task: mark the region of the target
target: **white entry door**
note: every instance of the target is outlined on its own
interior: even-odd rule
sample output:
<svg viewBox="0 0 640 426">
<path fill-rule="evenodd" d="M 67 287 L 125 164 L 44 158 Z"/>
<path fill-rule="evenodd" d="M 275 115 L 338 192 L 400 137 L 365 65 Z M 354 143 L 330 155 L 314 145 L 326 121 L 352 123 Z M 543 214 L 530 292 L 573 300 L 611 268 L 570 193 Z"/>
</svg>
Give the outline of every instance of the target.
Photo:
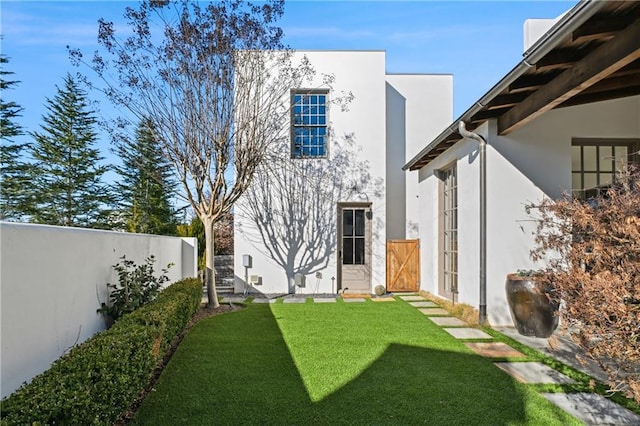
<svg viewBox="0 0 640 426">
<path fill-rule="evenodd" d="M 338 213 L 338 230 L 339 236 L 338 240 L 339 262 L 339 290 L 349 293 L 371 293 L 371 203 L 358 203 L 348 204 L 339 204 Z"/>
</svg>

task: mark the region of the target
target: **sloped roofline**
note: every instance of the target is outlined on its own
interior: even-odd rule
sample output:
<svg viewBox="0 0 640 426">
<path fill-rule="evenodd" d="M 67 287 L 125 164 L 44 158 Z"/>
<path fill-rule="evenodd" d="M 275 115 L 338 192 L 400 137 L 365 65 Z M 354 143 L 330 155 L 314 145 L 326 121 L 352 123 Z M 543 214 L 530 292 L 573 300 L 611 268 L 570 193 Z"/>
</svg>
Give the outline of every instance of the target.
<svg viewBox="0 0 640 426">
<path fill-rule="evenodd" d="M 417 163 L 422 163 L 426 156 L 458 131 L 458 121 L 469 121 L 471 117 L 477 113 L 530 68 L 534 66 L 537 62 L 554 48 L 565 38 L 600 10 L 608 2 L 595 0 L 582 0 L 566 13 L 539 39 L 523 54 L 523 58 L 517 65 L 446 128 L 422 150 L 407 163 L 403 166 L 403 170 L 417 170 L 423 166 Z"/>
</svg>

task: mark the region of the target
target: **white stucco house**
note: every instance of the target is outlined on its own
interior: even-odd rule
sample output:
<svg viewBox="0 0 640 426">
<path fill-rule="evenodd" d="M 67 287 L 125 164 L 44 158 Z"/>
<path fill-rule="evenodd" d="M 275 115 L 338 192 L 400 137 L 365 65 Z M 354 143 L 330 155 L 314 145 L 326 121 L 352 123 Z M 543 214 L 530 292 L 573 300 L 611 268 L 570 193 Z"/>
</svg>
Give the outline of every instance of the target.
<svg viewBox="0 0 640 426">
<path fill-rule="evenodd" d="M 282 161 L 279 166 L 259 172 L 250 189 L 234 206 L 235 240 L 235 292 L 248 290 L 265 294 L 354 292 L 372 293 L 375 285 L 386 285 L 386 241 L 418 239 L 418 180 L 416 175 L 405 173 L 401 167 L 418 153 L 425 138 L 434 138 L 452 119 L 452 75 L 387 74 L 384 51 L 296 51 L 295 58 L 307 57 L 316 72 L 316 79 L 306 87 L 290 87 L 290 120 L 291 134 L 278 152 Z M 331 85 L 323 84 L 326 75 L 332 75 Z"/>
<path fill-rule="evenodd" d="M 459 117 L 448 124 L 436 138 L 423 140 L 424 146 L 403 168 L 419 179 L 419 227 L 421 246 L 421 285 L 423 289 L 446 298 L 472 305 L 485 312 L 491 325 L 511 325 L 511 320 L 504 290 L 505 277 L 508 273 L 537 267 L 528 256 L 534 245 L 532 223 L 524 205 L 549 197 L 555 199 L 566 192 L 582 198 L 615 179 L 615 171 L 626 163 L 638 161 L 640 144 L 640 3 L 617 1 L 582 1 L 560 18 L 547 22 L 536 20 L 525 24 L 525 51 L 519 63 Z"/>
</svg>

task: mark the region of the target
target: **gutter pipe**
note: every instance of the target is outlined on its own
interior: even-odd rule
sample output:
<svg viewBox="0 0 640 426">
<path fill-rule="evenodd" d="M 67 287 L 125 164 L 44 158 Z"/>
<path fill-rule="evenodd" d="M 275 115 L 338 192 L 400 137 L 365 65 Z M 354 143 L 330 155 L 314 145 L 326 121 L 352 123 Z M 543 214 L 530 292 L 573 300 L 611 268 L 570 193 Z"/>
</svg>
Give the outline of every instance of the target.
<svg viewBox="0 0 640 426">
<path fill-rule="evenodd" d="M 593 0 L 582 0 L 571 9 L 537 41 L 523 54 L 523 60 L 519 63 L 484 95 L 468 109 L 439 135 L 404 166 L 402 170 L 408 170 L 424 156 L 431 151 L 443 140 L 455 132 L 455 123 L 461 121 L 468 121 L 478 112 L 518 78 L 554 48 L 557 44 L 574 31 L 606 5 L 607 1 Z"/>
<path fill-rule="evenodd" d="M 479 282 L 480 291 L 479 298 L 479 325 L 485 325 L 487 317 L 486 288 L 486 196 L 486 141 L 484 137 L 474 132 L 466 131 L 465 121 L 458 121 L 458 131 L 463 138 L 467 138 L 475 140 L 479 143 L 480 179 L 480 210 L 479 214 L 480 228 L 480 249 Z"/>
</svg>

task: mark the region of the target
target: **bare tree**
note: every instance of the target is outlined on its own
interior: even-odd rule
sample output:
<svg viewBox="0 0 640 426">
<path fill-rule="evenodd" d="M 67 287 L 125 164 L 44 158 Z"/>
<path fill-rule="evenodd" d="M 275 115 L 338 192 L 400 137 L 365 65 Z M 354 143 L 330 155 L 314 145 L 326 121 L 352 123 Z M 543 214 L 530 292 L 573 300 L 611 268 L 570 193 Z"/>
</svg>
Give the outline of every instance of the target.
<svg viewBox="0 0 640 426">
<path fill-rule="evenodd" d="M 214 224 L 228 212 L 234 203 L 247 188 L 258 168 L 277 141 L 288 137 L 289 103 L 289 89 L 305 86 L 314 72 L 308 61 L 303 60 L 294 65 L 291 51 L 282 46 L 282 30 L 273 24 L 283 14 L 283 0 L 276 0 L 256 5 L 236 0 L 225 0 L 201 5 L 191 2 L 143 1 L 136 10 L 127 7 L 125 14 L 131 32 L 124 38 L 117 36 L 114 23 L 99 20 L 99 41 L 104 50 L 94 54 L 91 60 L 85 62 L 80 51 L 70 50 L 73 61 L 87 65 L 97 73 L 103 84 L 100 88 L 112 101 L 128 110 L 138 120 L 145 116 L 154 123 L 154 136 L 161 142 L 163 152 L 173 165 L 176 176 L 182 187 L 181 196 L 187 200 L 204 225 L 206 246 L 206 282 L 209 305 L 217 308 L 218 304 L 214 283 Z"/>
<path fill-rule="evenodd" d="M 532 252 L 533 260 L 548 261 L 545 271 L 563 301 L 562 318 L 576 331 L 572 336 L 591 358 L 597 361 L 609 375 L 609 383 L 612 391 L 621 391 L 640 404 L 640 170 L 630 167 L 616 173 L 615 181 L 606 187 L 600 188 L 600 193 L 593 198 L 580 199 L 567 196 L 556 201 L 545 199 L 535 206 L 539 209 L 535 238 L 537 245 Z"/>
<path fill-rule="evenodd" d="M 341 201 L 348 201 L 361 196 L 374 198 L 380 196 L 381 182 L 370 175 L 368 162 L 356 160 L 358 153 L 354 146 L 354 134 L 348 134 L 332 145 L 331 157 L 315 159 L 290 159 L 290 146 L 286 143 L 267 161 L 260 165 L 260 171 L 245 194 L 239 206 L 239 212 L 248 219 L 241 231 L 258 249 L 284 269 L 290 293 L 295 291 L 294 278 L 297 273 L 308 275 L 325 268 L 337 246 L 336 223 L 336 204 Z"/>
</svg>

